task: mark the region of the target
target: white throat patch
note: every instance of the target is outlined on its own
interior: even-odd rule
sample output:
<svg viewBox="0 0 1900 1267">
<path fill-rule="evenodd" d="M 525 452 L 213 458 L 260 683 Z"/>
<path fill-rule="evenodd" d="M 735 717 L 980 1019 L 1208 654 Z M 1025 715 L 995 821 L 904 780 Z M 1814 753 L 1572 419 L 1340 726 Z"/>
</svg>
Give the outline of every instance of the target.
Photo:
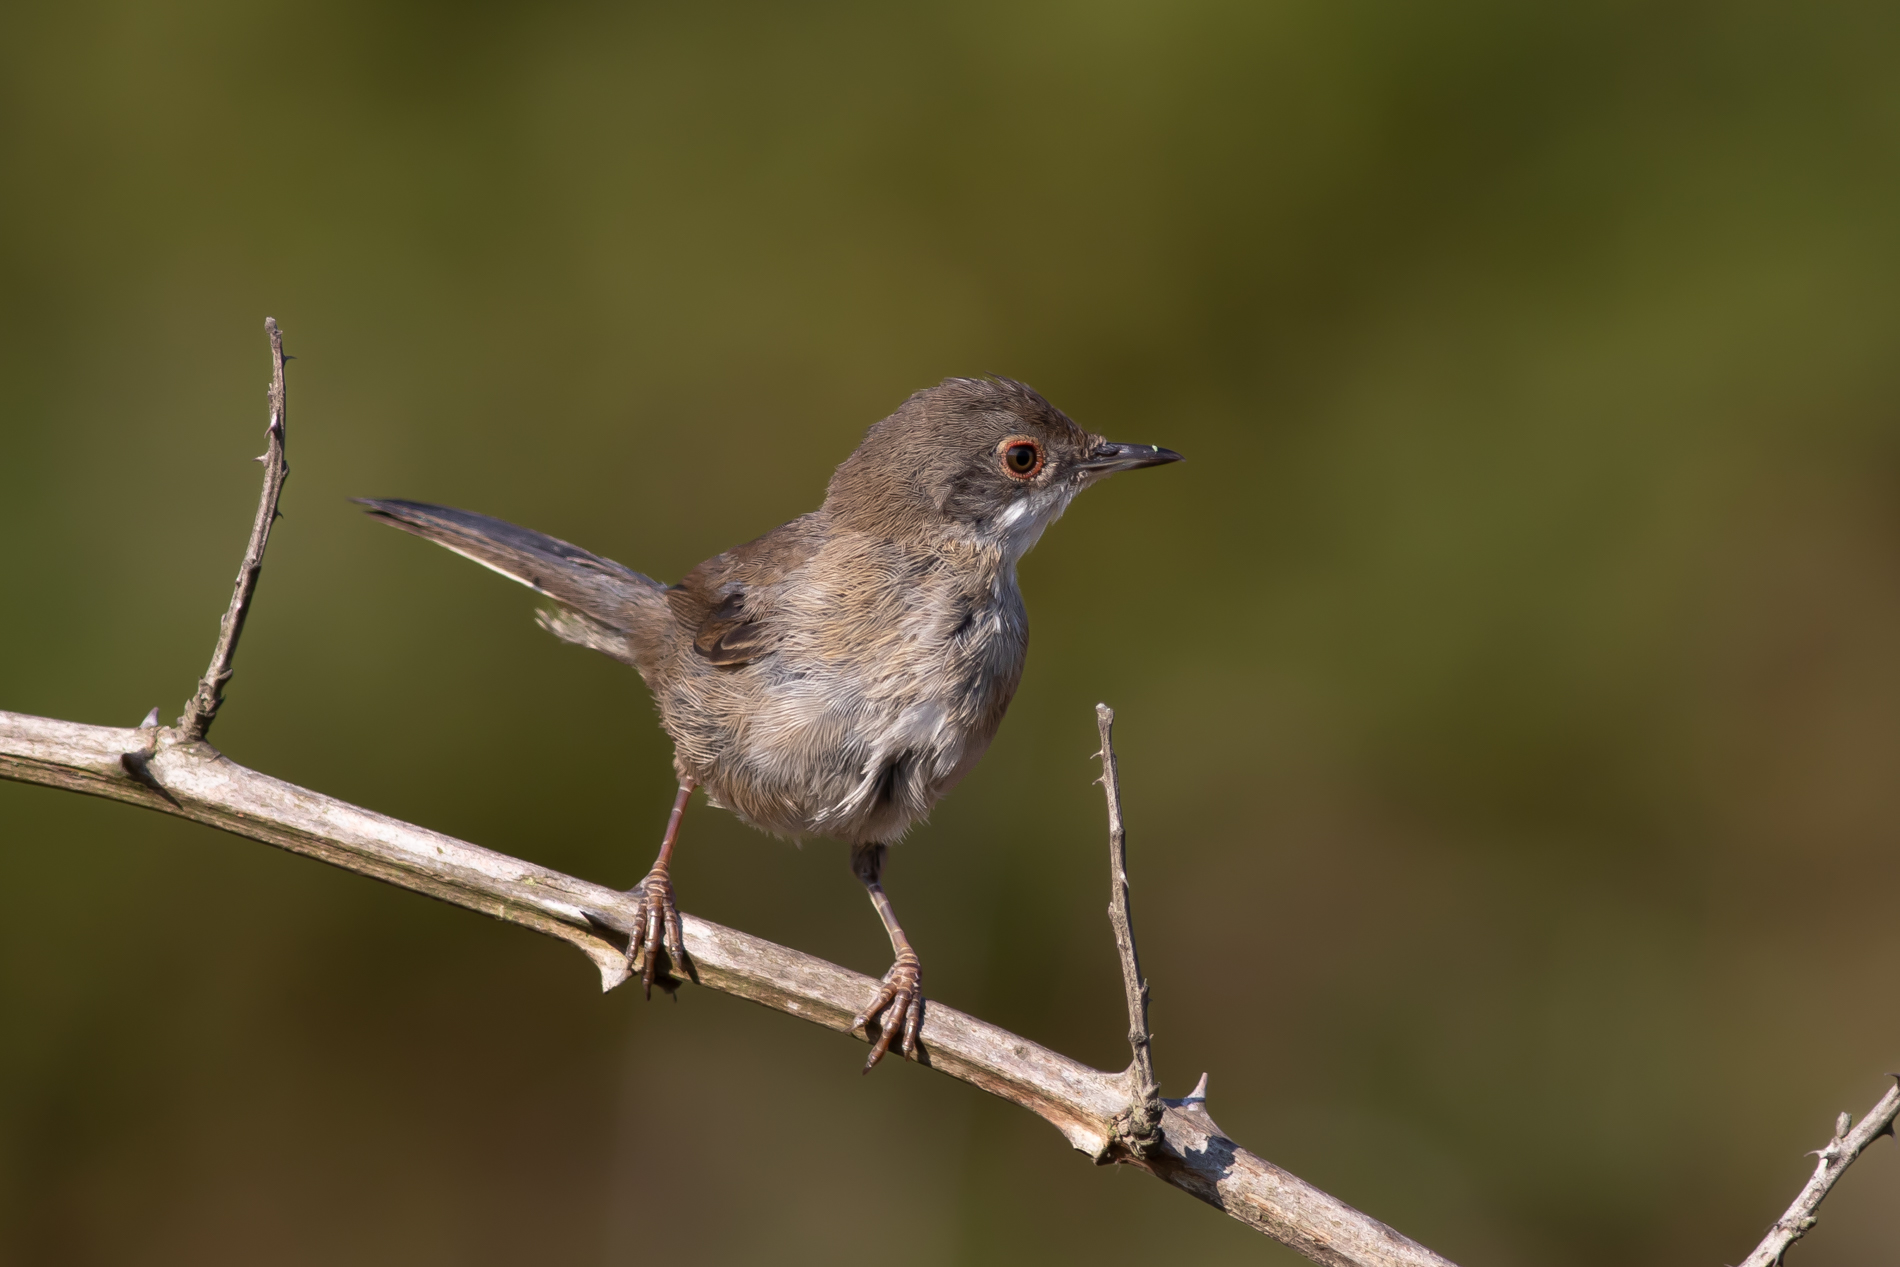
<svg viewBox="0 0 1900 1267">
<path fill-rule="evenodd" d="M 1047 527 L 1061 516 L 1079 489 L 1074 483 L 1064 480 L 1030 492 L 1008 507 L 996 520 L 995 531 L 1000 537 L 998 543 L 1011 567 L 1035 545 Z"/>
</svg>

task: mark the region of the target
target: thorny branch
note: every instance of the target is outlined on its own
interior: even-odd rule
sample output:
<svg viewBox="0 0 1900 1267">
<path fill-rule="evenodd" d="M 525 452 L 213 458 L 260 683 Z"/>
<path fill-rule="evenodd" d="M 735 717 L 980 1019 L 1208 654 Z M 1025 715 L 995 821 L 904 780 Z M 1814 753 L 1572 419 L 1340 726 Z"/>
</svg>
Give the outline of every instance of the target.
<svg viewBox="0 0 1900 1267">
<path fill-rule="evenodd" d="M 296 852 L 562 939 L 592 959 L 607 990 L 627 980 L 626 937 L 638 912 L 629 894 L 569 876 L 345 803 L 244 768 L 174 727 L 118 729 L 0 712 L 0 778 L 43 784 L 143 806 Z M 1037 1113 L 1096 1162 L 1129 1161 L 1320 1263 L 1345 1267 L 1452 1267 L 1445 1259 L 1230 1141 L 1206 1115 L 1201 1093 L 1163 1105 L 1157 1142 L 1138 1158 L 1117 1140 L 1132 1105 L 1122 1077 L 1088 1067 L 1007 1031 L 933 1001 L 923 1023 L 917 1061 Z M 811 956 L 686 914 L 682 916 L 685 947 L 697 982 L 848 1034 L 855 1015 L 875 996 L 880 982 Z M 141 752 L 144 780 L 131 775 L 119 758 Z"/>
<path fill-rule="evenodd" d="M 263 489 L 251 536 L 210 666 L 176 726 L 161 727 L 156 708 L 137 729 L 101 727 L 0 711 L 0 778 L 55 787 L 133 804 L 289 850 L 565 940 L 590 957 L 607 991 L 629 979 L 625 944 L 637 913 L 633 897 L 324 796 L 236 765 L 204 740 L 222 700 L 287 472 L 282 338 L 274 321 L 266 320 L 272 353 L 271 412 Z M 1133 1061 L 1121 1075 L 1102 1072 L 935 1002 L 925 1015 L 917 1061 L 1038 1114 L 1097 1163 L 1124 1162 L 1145 1170 L 1327 1267 L 1455 1267 L 1446 1259 L 1232 1142 L 1207 1114 L 1205 1073 L 1187 1098 L 1159 1100 L 1151 1059 L 1146 997 L 1133 938 L 1111 710 L 1098 704 L 1111 849 L 1111 915 L 1126 989 Z M 695 982 L 854 1036 L 851 1023 L 880 983 L 826 961 L 689 915 L 681 919 Z M 1875 1137 L 1892 1131 L 1900 1100 L 1898 1086 L 1851 1132 L 1844 1113 L 1808 1187 L 1743 1267 L 1770 1267 L 1814 1222 L 1814 1210 L 1842 1172 Z"/>
<path fill-rule="evenodd" d="M 254 596 L 271 529 L 279 513 L 277 507 L 288 472 L 285 448 L 286 396 L 284 372 L 285 360 L 280 330 L 272 317 L 265 320 L 272 358 L 266 453 L 258 459 L 265 467 L 263 489 L 250 536 L 209 667 L 176 725 L 185 738 L 203 741 L 223 702 L 222 690 L 233 674 L 234 655 Z"/>
<path fill-rule="evenodd" d="M 1117 1140 L 1137 1157 L 1144 1156 L 1156 1141 L 1163 1109 L 1153 1068 L 1148 1013 L 1148 986 L 1141 973 L 1134 935 L 1127 872 L 1125 828 L 1121 808 L 1118 768 L 1112 745 L 1113 709 L 1099 702 L 1096 708 L 1101 747 L 1102 777 L 1109 821 L 1110 899 L 1108 910 L 1124 981 L 1132 1060 L 1122 1079 L 1131 1101 L 1127 1115 L 1116 1123 Z"/>
<path fill-rule="evenodd" d="M 1900 1114 L 1900 1075 L 1895 1075 L 1896 1083 L 1856 1127 L 1849 1112 L 1839 1113 L 1831 1142 L 1813 1154 L 1819 1159 L 1814 1173 L 1796 1199 L 1740 1267 L 1774 1267 L 1782 1262 L 1787 1249 L 1818 1223 L 1816 1211 L 1834 1184 L 1866 1147 L 1883 1135 L 1893 1136 L 1896 1116 Z"/>
</svg>

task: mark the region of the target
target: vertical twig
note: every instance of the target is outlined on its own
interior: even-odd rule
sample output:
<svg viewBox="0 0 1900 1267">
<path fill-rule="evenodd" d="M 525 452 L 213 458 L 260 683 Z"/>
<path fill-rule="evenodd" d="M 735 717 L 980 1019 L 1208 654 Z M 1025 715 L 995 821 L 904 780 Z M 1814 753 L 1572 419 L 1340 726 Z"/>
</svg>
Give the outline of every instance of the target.
<svg viewBox="0 0 1900 1267">
<path fill-rule="evenodd" d="M 1852 1117 L 1844 1111 L 1838 1117 L 1831 1142 L 1813 1154 L 1819 1158 L 1815 1171 L 1796 1199 L 1740 1267 L 1777 1267 L 1789 1247 L 1816 1225 L 1818 1207 L 1836 1181 L 1868 1145 L 1881 1136 L 1894 1134 L 1894 1122 L 1900 1111 L 1900 1080 L 1852 1130 Z"/>
<path fill-rule="evenodd" d="M 285 449 L 285 358 L 281 333 L 273 318 L 266 318 L 265 327 L 270 343 L 272 361 L 266 453 L 257 459 L 265 466 L 263 487 L 253 527 L 209 667 L 177 723 L 181 738 L 189 742 L 204 739 L 223 701 L 223 688 L 232 676 L 235 652 L 261 573 L 261 564 L 288 471 Z"/>
<path fill-rule="evenodd" d="M 1131 1097 L 1131 1107 L 1117 1125 L 1118 1139 L 1140 1158 L 1157 1141 L 1163 1109 L 1153 1069 L 1148 1018 L 1148 987 L 1142 976 L 1133 931 L 1126 858 L 1126 840 L 1119 793 L 1118 769 L 1112 746 L 1113 710 L 1099 702 L 1096 709 L 1101 745 L 1102 775 L 1109 820 L 1111 898 L 1108 911 L 1116 942 L 1124 983 L 1133 1061 L 1121 1077 Z"/>
</svg>

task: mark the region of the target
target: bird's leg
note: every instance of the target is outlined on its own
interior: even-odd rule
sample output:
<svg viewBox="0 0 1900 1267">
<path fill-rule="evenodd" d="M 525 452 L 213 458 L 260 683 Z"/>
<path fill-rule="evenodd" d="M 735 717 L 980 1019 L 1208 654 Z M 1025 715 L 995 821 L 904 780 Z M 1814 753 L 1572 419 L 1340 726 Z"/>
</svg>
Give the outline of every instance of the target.
<svg viewBox="0 0 1900 1267">
<path fill-rule="evenodd" d="M 641 967 L 646 996 L 650 999 L 660 951 L 663 945 L 674 975 L 683 974 L 685 963 L 682 929 L 670 879 L 670 862 L 684 810 L 696 785 L 693 779 L 682 780 L 667 824 L 658 856 L 649 873 L 632 892 L 639 897 L 636 919 L 627 950 L 629 965 Z M 663 980 L 662 986 L 670 991 L 674 987 Z"/>
<path fill-rule="evenodd" d="M 866 1074 L 882 1059 L 901 1030 L 903 1037 L 900 1051 L 908 1058 L 915 1059 L 924 1006 L 919 958 L 898 922 L 891 903 L 880 882 L 881 870 L 888 849 L 884 844 L 853 845 L 851 855 L 852 869 L 865 886 L 890 938 L 896 959 L 870 1006 L 854 1018 L 852 1029 L 864 1029 L 869 1038 L 868 1025 L 875 1019 L 880 1031 L 864 1068 Z"/>
</svg>

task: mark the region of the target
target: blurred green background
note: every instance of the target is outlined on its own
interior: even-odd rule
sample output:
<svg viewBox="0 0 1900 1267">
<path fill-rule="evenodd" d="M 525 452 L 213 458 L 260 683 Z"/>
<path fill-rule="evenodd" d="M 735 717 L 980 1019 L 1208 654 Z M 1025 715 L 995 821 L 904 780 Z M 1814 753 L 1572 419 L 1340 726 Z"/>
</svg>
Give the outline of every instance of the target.
<svg viewBox="0 0 1900 1267">
<path fill-rule="evenodd" d="M 945 374 L 1021 376 L 1092 429 L 1190 456 L 1088 493 L 1022 567 L 1035 637 L 1024 687 L 987 761 L 893 859 L 888 879 L 940 999 L 1105 1067 L 1125 1061 L 1090 707 L 1117 707 L 1139 919 L 1167 1094 L 1211 1070 L 1213 1113 L 1239 1140 L 1465 1264 L 1734 1263 L 1795 1193 L 1838 1110 L 1869 1107 L 1900 1060 L 1900 406 L 1900 11 L 1881 5 L 1214 3 L 873 6 L 335 3 L 9 5 L 0 34 L 0 708 L 106 724 L 177 713 L 207 657 L 257 492 L 268 313 L 288 331 L 293 478 L 217 744 L 247 765 L 488 846 L 621 886 L 643 874 L 672 794 L 667 748 L 635 675 L 535 630 L 527 592 L 360 516 L 348 495 L 438 499 L 546 529 L 665 579 L 808 508 L 868 423 Z M 257 845 L 118 805 L 6 783 L 0 807 L 0 1259 L 25 1264 L 982 1263 L 1293 1262 L 1292 1255 L 1144 1176 L 1092 1168 L 1041 1121 L 914 1066 L 858 1077 L 861 1047 L 757 1007 L 699 991 L 645 1005 L 557 943 Z M 696 806 L 676 873 L 687 909 L 876 973 L 889 951 L 836 843 L 792 848 Z M 1812 1267 L 1892 1262 L 1900 1252 L 1900 1151 L 1883 1142 L 1848 1176 L 1796 1257 Z"/>
</svg>

